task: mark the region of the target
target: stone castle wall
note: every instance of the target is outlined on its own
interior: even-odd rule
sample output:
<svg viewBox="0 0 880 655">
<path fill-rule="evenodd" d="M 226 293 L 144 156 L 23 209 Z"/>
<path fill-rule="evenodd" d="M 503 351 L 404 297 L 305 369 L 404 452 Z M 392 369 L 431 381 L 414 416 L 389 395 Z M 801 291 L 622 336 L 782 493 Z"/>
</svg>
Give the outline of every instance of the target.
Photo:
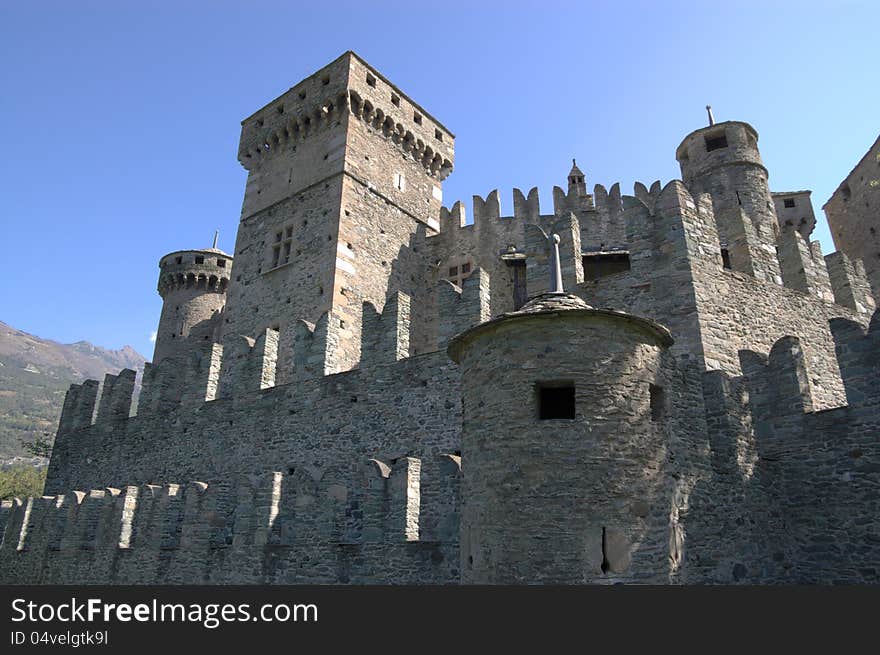
<svg viewBox="0 0 880 655">
<path fill-rule="evenodd" d="M 120 400 L 131 387 L 107 382 L 96 424 L 90 426 L 98 385 L 89 383 L 69 394 L 64 420 L 72 431 L 61 438 L 51 497 L 5 502 L 0 513 L 0 557 L 5 582 L 180 583 L 332 582 L 455 583 L 460 575 L 458 532 L 461 499 L 459 459 L 460 405 L 445 406 L 456 392 L 468 393 L 457 367 L 438 354 L 415 357 L 369 370 L 370 390 L 364 398 L 363 370 L 328 376 L 157 415 L 126 418 Z M 667 360 L 657 381 L 666 391 L 666 437 L 650 468 L 657 475 L 646 513 L 631 497 L 619 507 L 651 527 L 649 541 L 612 530 L 623 519 L 610 510 L 593 522 L 606 528 L 591 582 L 768 583 L 877 582 L 880 550 L 876 418 L 880 402 L 879 321 L 868 329 L 846 318 L 829 322 L 849 404 L 832 410 L 817 410 L 810 383 L 811 367 L 797 337 L 779 339 L 768 354 L 740 351 L 742 375 L 706 371 L 686 355 Z M 533 484 L 541 474 L 539 445 L 511 472 L 510 484 Z M 670 559 L 663 568 L 630 566 L 656 550 Z M 620 472 L 610 465 L 591 474 L 614 488 Z M 622 442 L 614 446 L 615 457 L 628 459 Z M 169 440 L 156 447 L 160 434 Z"/>
<path fill-rule="evenodd" d="M 880 296 L 880 138 L 878 138 L 823 207 L 836 248 L 853 259 L 862 261 L 875 296 Z"/>
<path fill-rule="evenodd" d="M 347 53 L 243 121 L 239 158 L 249 173 L 234 256 L 214 283 L 163 266 L 162 339 L 183 337 L 146 365 L 137 416 L 130 417 L 134 371 L 73 385 L 67 394 L 43 498 L 5 502 L 0 513 L 0 567 L 7 582 L 224 583 L 303 582 L 453 583 L 478 580 L 629 582 L 875 582 L 880 579 L 876 433 L 880 411 L 878 327 L 869 268 L 842 252 L 823 256 L 808 227 L 774 205 L 784 194 L 771 195 L 753 127 L 739 121 L 713 125 L 688 135 L 677 152 L 685 181 L 635 185 L 632 196 L 598 185 L 588 195 L 582 171 L 573 165 L 567 192 L 554 187 L 551 213 L 541 208 L 537 190 L 513 190 L 513 216 L 501 216 L 498 190 L 473 198 L 470 223 L 460 202 L 442 207 L 442 182 L 453 168 L 454 135 L 355 54 Z M 652 319 L 668 329 L 674 341 L 622 371 L 611 346 L 592 332 L 565 334 L 567 359 L 542 370 L 559 352 L 535 348 L 543 332 L 505 333 L 482 360 L 460 369 L 444 352 L 456 334 L 514 311 L 549 288 L 548 234 L 558 234 L 561 272 L 566 290 L 596 308 Z M 552 436 L 594 435 L 595 446 L 550 444 L 524 388 L 543 377 L 587 375 L 581 404 L 608 400 Z M 565 534 L 583 575 L 565 581 L 549 541 L 534 545 L 535 525 L 545 519 L 552 534 Z M 527 524 L 519 552 L 501 537 L 503 517 L 518 511 Z M 479 440 L 506 438 L 467 456 L 462 432 Z M 660 388 L 664 413 L 658 425 L 647 415 Z M 460 508 L 495 507 L 490 524 Z M 544 489 L 546 498 L 518 497 L 523 489 Z M 595 266 L 603 255 L 617 258 L 609 269 Z M 463 406 L 479 419 L 465 427 Z"/>
</svg>

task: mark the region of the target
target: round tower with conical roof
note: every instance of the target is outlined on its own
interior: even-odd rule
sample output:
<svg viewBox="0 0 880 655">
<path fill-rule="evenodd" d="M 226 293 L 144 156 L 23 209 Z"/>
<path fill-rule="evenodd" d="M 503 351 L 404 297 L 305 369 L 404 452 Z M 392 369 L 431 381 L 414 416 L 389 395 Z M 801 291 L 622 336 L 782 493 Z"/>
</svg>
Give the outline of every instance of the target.
<svg viewBox="0 0 880 655">
<path fill-rule="evenodd" d="M 662 581 L 669 572 L 669 503 L 663 492 L 663 465 L 668 445 L 663 354 L 672 341 L 669 331 L 652 321 L 615 311 L 593 309 L 577 296 L 560 292 L 538 295 L 519 310 L 466 330 L 451 341 L 447 352 L 460 366 L 463 383 L 461 561 L 463 583 L 591 583 L 625 581 Z"/>
<path fill-rule="evenodd" d="M 220 317 L 226 301 L 226 292 L 230 278 L 233 257 L 214 246 L 208 249 L 175 251 L 161 258 L 158 291 L 163 299 L 163 306 L 157 331 L 153 359 L 154 365 L 168 357 L 192 350 L 195 341 L 216 340 Z"/>
</svg>

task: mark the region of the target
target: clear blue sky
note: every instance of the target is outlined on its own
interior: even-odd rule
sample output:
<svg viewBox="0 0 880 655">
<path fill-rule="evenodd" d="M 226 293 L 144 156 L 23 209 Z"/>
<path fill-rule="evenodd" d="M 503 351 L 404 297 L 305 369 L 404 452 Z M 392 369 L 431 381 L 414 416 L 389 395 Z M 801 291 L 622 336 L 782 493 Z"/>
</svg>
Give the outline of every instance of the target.
<svg viewBox="0 0 880 655">
<path fill-rule="evenodd" d="M 705 104 L 713 104 L 717 120 L 742 119 L 756 126 L 773 190 L 811 189 L 820 224 L 815 233 L 827 254 L 834 249 L 820 207 L 880 133 L 880 2 L 552 2 L 290 2 L 0 1 L 0 245 L 0 320 L 41 336 L 67 342 L 85 339 L 112 349 L 128 343 L 149 358 L 162 301 L 155 291 L 159 256 L 176 249 L 209 246 L 215 228 L 221 228 L 221 247 L 232 252 L 246 176 L 236 160 L 239 121 L 349 48 L 355 50 L 456 133 L 456 169 L 443 186 L 446 204 L 500 188 L 503 211 L 511 211 L 511 188 L 539 186 L 544 209 L 551 208 L 551 186 L 563 184 L 573 156 L 588 176 L 588 184 L 618 182 L 630 193 L 634 181 L 668 181 L 680 175 L 673 154 L 683 135 L 705 124 Z"/>
</svg>

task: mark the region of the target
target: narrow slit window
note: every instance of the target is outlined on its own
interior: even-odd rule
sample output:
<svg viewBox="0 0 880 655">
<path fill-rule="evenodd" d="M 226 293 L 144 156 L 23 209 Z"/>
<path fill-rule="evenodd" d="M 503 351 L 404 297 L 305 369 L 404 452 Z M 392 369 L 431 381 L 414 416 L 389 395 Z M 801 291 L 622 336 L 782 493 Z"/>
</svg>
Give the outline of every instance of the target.
<svg viewBox="0 0 880 655">
<path fill-rule="evenodd" d="M 732 270 L 730 255 L 728 249 L 722 247 L 721 251 L 722 263 L 724 269 Z"/>
<path fill-rule="evenodd" d="M 649 389 L 651 421 L 656 422 L 663 419 L 665 412 L 665 406 L 666 402 L 664 388 L 650 383 Z"/>
</svg>

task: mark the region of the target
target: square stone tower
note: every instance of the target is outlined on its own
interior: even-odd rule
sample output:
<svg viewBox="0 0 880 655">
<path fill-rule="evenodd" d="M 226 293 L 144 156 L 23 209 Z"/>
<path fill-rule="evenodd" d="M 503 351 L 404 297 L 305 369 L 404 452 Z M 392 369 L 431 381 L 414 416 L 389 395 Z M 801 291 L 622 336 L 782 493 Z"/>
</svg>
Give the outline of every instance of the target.
<svg viewBox="0 0 880 655">
<path fill-rule="evenodd" d="M 442 180 L 453 170 L 454 134 L 351 50 L 242 121 L 239 161 L 249 171 L 235 249 L 235 270 L 229 288 L 223 327 L 224 343 L 243 337 L 257 339 L 268 330 L 279 330 L 278 361 L 284 363 L 291 354 L 294 331 L 298 320 L 314 324 L 326 320 L 322 332 L 327 335 L 322 371 L 328 374 L 356 367 L 360 354 L 362 304 L 369 301 L 381 311 L 388 296 L 399 291 L 413 297 L 422 294 L 425 263 L 415 243 L 421 235 L 437 232 L 442 198 Z M 279 365 L 279 373 L 291 367 Z"/>
</svg>

